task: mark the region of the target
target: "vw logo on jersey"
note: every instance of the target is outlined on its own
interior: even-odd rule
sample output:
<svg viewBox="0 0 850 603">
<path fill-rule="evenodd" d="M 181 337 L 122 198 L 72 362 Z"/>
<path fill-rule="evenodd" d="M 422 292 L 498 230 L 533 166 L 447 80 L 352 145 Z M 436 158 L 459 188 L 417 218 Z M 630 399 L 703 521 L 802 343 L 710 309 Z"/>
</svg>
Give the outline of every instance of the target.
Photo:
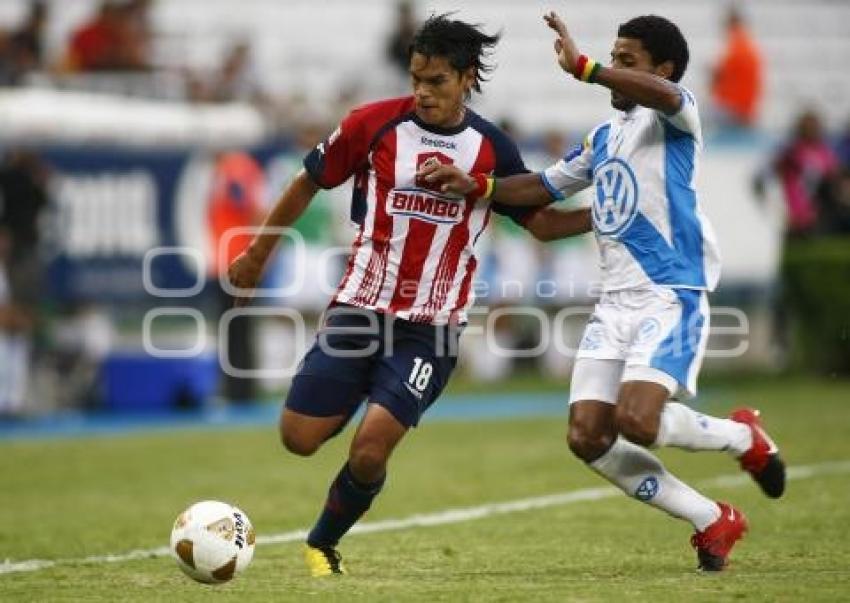
<svg viewBox="0 0 850 603">
<path fill-rule="evenodd" d="M 637 213 L 638 187 L 636 179 L 633 172 L 626 162 L 618 158 L 610 158 L 604 162 L 595 170 L 594 177 L 596 189 L 596 196 L 592 205 L 592 215 L 595 228 L 601 235 L 614 235 L 619 233 L 629 226 Z"/>
</svg>

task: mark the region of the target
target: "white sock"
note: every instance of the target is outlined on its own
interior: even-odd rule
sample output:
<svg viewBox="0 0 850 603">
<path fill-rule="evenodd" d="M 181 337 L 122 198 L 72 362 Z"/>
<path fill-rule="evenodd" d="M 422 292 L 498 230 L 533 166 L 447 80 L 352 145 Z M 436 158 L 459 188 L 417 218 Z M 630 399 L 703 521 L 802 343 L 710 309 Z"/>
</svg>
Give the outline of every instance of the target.
<svg viewBox="0 0 850 603">
<path fill-rule="evenodd" d="M 728 450 L 733 456 L 738 457 L 745 453 L 752 445 L 752 435 L 749 426 L 727 419 L 721 419 L 698 413 L 687 406 L 677 402 L 667 402 L 661 414 L 658 434 L 654 446 L 671 446 L 691 450 Z"/>
<path fill-rule="evenodd" d="M 702 531 L 720 517 L 720 510 L 717 504 L 678 479 L 667 471 L 657 457 L 647 450 L 619 436 L 614 444 L 603 456 L 589 464 L 592 469 L 623 490 L 626 494 L 663 510 L 673 516 L 690 521 L 697 530 Z"/>
</svg>

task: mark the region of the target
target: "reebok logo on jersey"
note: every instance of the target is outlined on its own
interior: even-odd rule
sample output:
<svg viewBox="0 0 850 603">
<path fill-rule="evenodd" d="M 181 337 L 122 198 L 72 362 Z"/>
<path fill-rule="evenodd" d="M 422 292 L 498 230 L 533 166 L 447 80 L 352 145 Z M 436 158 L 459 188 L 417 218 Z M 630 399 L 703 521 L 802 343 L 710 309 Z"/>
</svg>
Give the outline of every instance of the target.
<svg viewBox="0 0 850 603">
<path fill-rule="evenodd" d="M 439 139 L 435 139 L 424 136 L 422 136 L 420 142 L 422 145 L 445 149 L 453 150 L 457 150 L 457 145 L 455 142 L 447 141 Z"/>
<path fill-rule="evenodd" d="M 462 218 L 462 201 L 434 195 L 427 191 L 415 189 L 413 190 L 392 190 L 388 196 L 387 205 L 387 213 L 393 215 L 408 216 L 439 224 L 458 224 Z"/>
</svg>

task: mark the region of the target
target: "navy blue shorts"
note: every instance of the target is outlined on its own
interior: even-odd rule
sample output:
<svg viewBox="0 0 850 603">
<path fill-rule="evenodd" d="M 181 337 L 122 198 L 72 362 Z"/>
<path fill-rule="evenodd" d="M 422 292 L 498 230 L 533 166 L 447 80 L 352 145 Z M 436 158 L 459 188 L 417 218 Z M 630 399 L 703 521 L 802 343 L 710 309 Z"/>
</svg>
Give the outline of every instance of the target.
<svg viewBox="0 0 850 603">
<path fill-rule="evenodd" d="M 294 379 L 285 404 L 286 408 L 308 416 L 323 417 L 344 415 L 350 418 L 365 399 L 383 406 L 405 427 L 416 427 L 421 416 L 442 392 L 456 364 L 460 325 L 438 326 L 414 323 L 376 312 L 345 305 L 335 305 L 327 311 L 324 324 L 317 336 L 315 343 L 305 356 Z"/>
</svg>

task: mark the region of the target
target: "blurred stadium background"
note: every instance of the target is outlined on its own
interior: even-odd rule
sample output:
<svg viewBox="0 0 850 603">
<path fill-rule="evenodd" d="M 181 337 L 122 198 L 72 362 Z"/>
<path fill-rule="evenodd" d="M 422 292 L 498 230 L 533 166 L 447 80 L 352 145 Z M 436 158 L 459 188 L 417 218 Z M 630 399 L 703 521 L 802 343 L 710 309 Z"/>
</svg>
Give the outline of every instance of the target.
<svg viewBox="0 0 850 603">
<path fill-rule="evenodd" d="M 529 167 L 547 166 L 610 112 L 605 91 L 566 82 L 553 63 L 550 37 L 539 19 L 546 3 L 480 2 L 308 2 L 164 0 L 45 2 L 5 0 L 0 5 L 0 123 L 4 288 L 2 412 L 30 416 L 71 408 L 140 412 L 202 406 L 216 400 L 278 399 L 336 280 L 352 235 L 346 223 L 348 187 L 320 195 L 298 227 L 306 246 L 283 245 L 265 283 L 290 294 L 260 299 L 263 315 L 235 321 L 219 335 L 219 318 L 227 305 L 216 280 L 227 260 L 215 257 L 227 227 L 254 225 L 297 168 L 303 155 L 356 103 L 407 92 L 403 55 L 410 29 L 430 12 L 452 11 L 505 34 L 493 58 L 499 66 L 473 107 L 503 125 L 521 144 Z M 850 131 L 850 83 L 845 64 L 850 42 L 844 27 L 850 6 L 840 2 L 751 1 L 735 5 L 740 22 L 733 35 L 727 24 L 733 4 L 704 0 L 687 3 L 584 2 L 566 8 L 571 26 L 590 54 L 606 57 L 617 24 L 636 13 L 656 11 L 678 22 L 689 41 L 693 57 L 685 81 L 701 101 L 707 139 L 699 190 L 719 234 L 724 260 L 723 282 L 712 303 L 735 309 L 718 316 L 706 373 L 747 370 L 775 373 L 806 364 L 816 370 L 848 370 L 846 301 Z M 486 339 L 469 329 L 462 362 L 463 375 L 474 381 L 500 381 L 522 371 L 550 379 L 567 378 L 584 308 L 593 300 L 596 272 L 592 237 L 541 245 L 500 220 L 484 242 L 479 307 L 502 308 Z M 234 363 L 260 379 L 218 379 L 219 355 Z M 306 333 L 296 329 L 280 308 L 296 309 L 308 318 Z M 553 316 L 564 307 L 576 307 L 575 317 L 553 323 Z M 511 307 L 532 306 L 546 311 L 545 319 Z M 819 297 L 812 288 L 827 284 L 838 291 Z M 518 354 L 493 353 L 495 343 Z"/>
<path fill-rule="evenodd" d="M 146 426 L 154 416 L 181 426 L 209 419 L 234 425 L 248 416 L 270 426 L 294 368 L 334 287 L 353 232 L 347 224 L 348 186 L 319 195 L 296 227 L 306 245 L 284 244 L 269 268 L 264 286 L 287 293 L 257 299 L 254 316 L 220 323 L 229 303 L 217 280 L 233 247 L 221 242 L 227 227 L 254 225 L 298 168 L 303 155 L 355 104 L 407 92 L 403 58 L 411 27 L 433 12 L 449 12 L 505 34 L 493 57 L 498 67 L 471 106 L 512 133 L 531 169 L 547 166 L 611 112 L 606 91 L 568 81 L 556 66 L 542 12 L 558 9 L 588 54 L 607 58 L 617 24 L 639 13 L 660 13 L 679 24 L 691 46 L 691 62 L 684 80 L 700 101 L 707 141 L 697 190 L 717 230 L 723 258 L 723 278 L 711 302 L 718 309 L 704 374 L 708 392 L 733 391 L 740 382 L 755 399 L 783 389 L 765 386 L 778 376 L 806 386 L 788 389 L 784 420 L 790 434 L 796 401 L 839 393 L 818 389 L 845 382 L 850 373 L 850 96 L 850 3 L 837 0 L 661 1 L 606 0 L 553 3 L 505 0 L 429 1 L 403 5 L 391 0 L 179 0 L 53 1 L 0 0 L 0 437 L 9 443 L 0 452 L 10 469 L 31 459 L 45 479 L 19 482 L 16 504 L 53 499 L 74 488 L 46 468 L 69 452 L 58 446 L 39 460 L 15 447 L 29 435 L 88 434 L 100 424 Z M 469 328 L 456 380 L 434 411 L 465 415 L 463 393 L 485 394 L 468 416 L 555 414 L 562 420 L 574 347 L 595 294 L 596 262 L 592 237 L 539 245 L 506 221 L 498 220 L 483 242 L 477 326 L 490 320 L 486 335 Z M 51 548 L 49 534 L 20 554 L 11 547 L 21 534 L 11 529 L 0 536 L 0 558 L 83 554 L 151 544 L 151 535 L 123 540 L 105 536 L 98 545 Z M 157 501 L 166 516 L 212 488 L 215 466 L 199 490 L 187 486 Z M 308 522 L 325 482 L 316 479 L 315 500 L 275 527 L 295 528 Z M 154 465 L 169 466 L 172 442 L 144 440 Z M 91 449 L 101 458 L 132 459 L 137 453 L 103 441 Z M 470 501 L 493 496 L 470 469 Z M 220 368 L 222 358 L 255 377 L 225 378 Z M 259 498 L 244 505 L 272 518 L 278 509 Z M 847 420 L 836 402 L 821 427 Z M 553 429 L 528 423 L 528 432 L 556 436 Z M 124 473 L 101 468 L 114 485 Z M 306 330 L 298 329 L 292 310 L 306 318 Z M 847 457 L 837 444 L 827 458 Z M 731 9 L 737 10 L 736 28 L 729 27 Z M 139 481 L 156 490 L 156 478 Z"/>
</svg>

